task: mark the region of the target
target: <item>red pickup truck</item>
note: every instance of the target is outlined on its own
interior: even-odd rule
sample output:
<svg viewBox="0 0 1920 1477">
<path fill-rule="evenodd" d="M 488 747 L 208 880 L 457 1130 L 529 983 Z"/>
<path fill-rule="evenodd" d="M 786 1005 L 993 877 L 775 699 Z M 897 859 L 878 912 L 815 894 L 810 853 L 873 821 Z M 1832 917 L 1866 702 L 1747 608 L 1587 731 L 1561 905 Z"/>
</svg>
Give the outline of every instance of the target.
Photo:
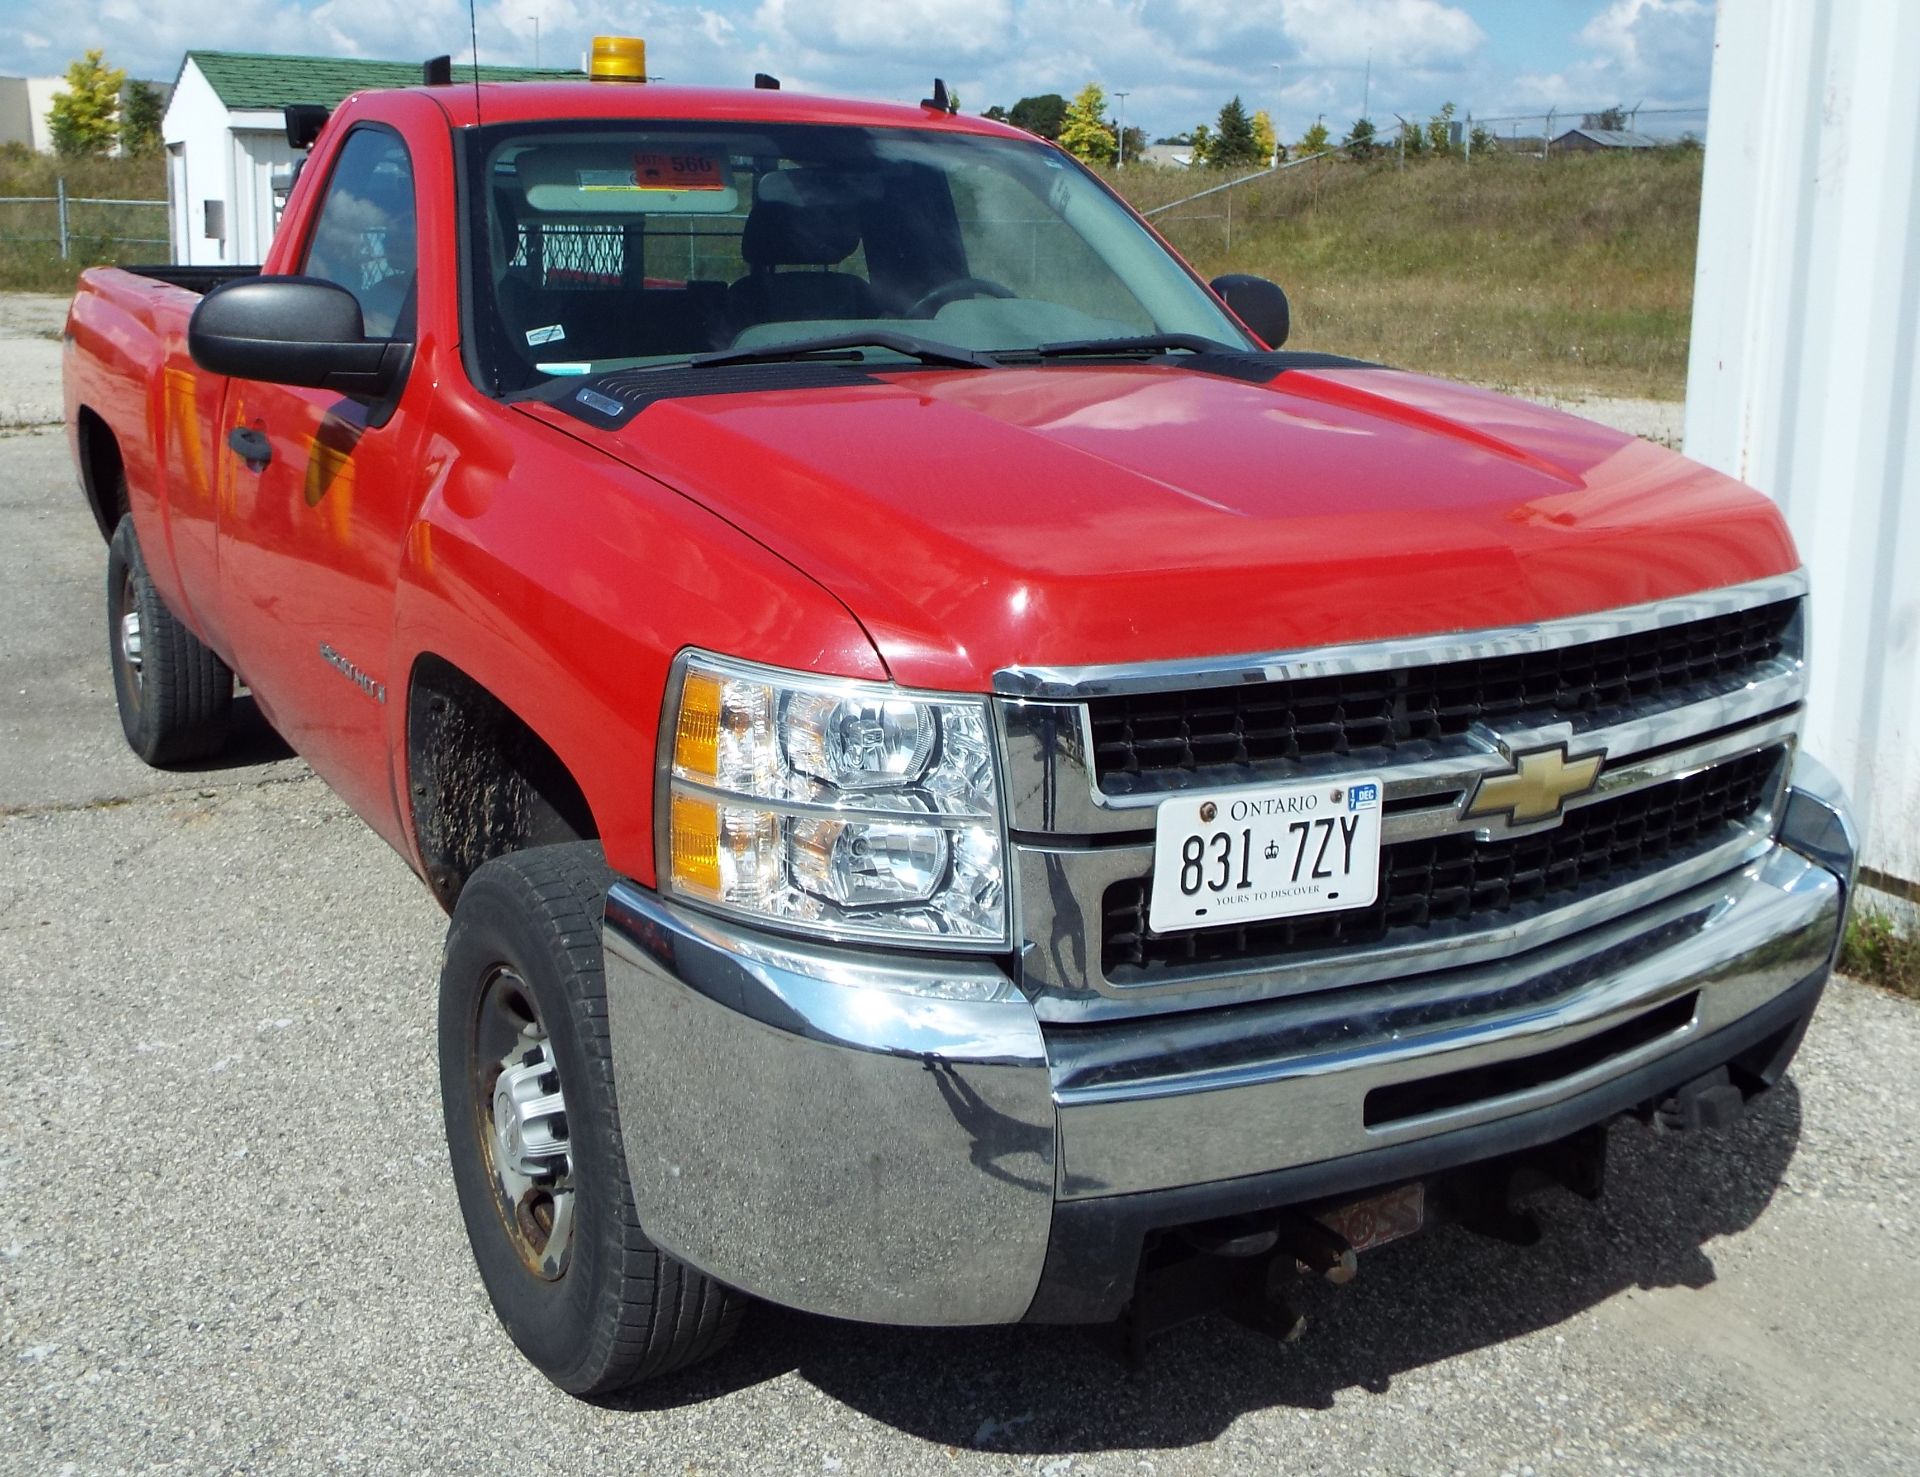
<svg viewBox="0 0 1920 1477">
<path fill-rule="evenodd" d="M 1542 1175 L 1597 1194 L 1608 1126 L 1627 1113 L 1665 1130 L 1722 1123 L 1785 1070 L 1830 972 L 1854 875 L 1847 802 L 1800 747 L 1806 583 L 1780 514 L 1754 492 L 1653 445 L 1499 395 L 1329 355 L 1285 352 L 1285 296 L 1252 277 L 1204 282 L 1095 176 L 1048 143 L 977 117 L 786 94 L 583 83 L 413 87 L 350 98 L 323 124 L 260 270 L 100 269 L 84 275 L 65 332 L 72 451 L 108 551 L 108 640 L 127 739 L 151 763 L 200 760 L 220 747 L 237 681 L 311 766 L 411 864 L 452 918 L 439 997 L 440 1062 L 451 1165 L 479 1270 L 511 1337 L 560 1386 L 597 1393 L 689 1363 L 724 1341 L 748 1298 L 887 1324 L 1112 1323 L 1139 1336 L 1210 1306 L 1287 1333 L 1294 1278 L 1352 1275 L 1356 1253 L 1442 1217 L 1524 1241 L 1523 1189 Z"/>
</svg>

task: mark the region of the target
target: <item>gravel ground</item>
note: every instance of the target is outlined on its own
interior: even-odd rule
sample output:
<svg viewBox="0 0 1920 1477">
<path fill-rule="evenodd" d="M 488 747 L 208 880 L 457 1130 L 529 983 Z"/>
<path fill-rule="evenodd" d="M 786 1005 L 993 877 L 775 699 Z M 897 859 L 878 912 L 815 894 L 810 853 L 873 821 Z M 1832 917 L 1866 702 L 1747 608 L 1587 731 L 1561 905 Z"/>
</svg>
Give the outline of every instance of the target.
<svg viewBox="0 0 1920 1477">
<path fill-rule="evenodd" d="M 433 1063 L 433 984 L 444 921 L 404 866 L 253 719 L 234 763 L 188 775 L 143 770 L 119 742 L 99 627 L 103 550 L 77 495 L 58 432 L 0 434 L 0 1081 L 0 1472 L 451 1471 L 498 1467 L 517 1448 L 582 1471 L 814 1473 L 1587 1472 L 1910 1472 L 1920 1468 L 1920 1365 L 1919 1010 L 1859 985 L 1834 986 L 1789 1080 L 1734 1129 L 1684 1140 L 1619 1130 L 1602 1203 L 1546 1199 L 1544 1243 L 1522 1253 L 1447 1229 L 1370 1254 L 1351 1288 L 1315 1290 L 1306 1339 L 1284 1349 L 1213 1319 L 1168 1335 L 1138 1375 L 1081 1331 L 888 1332 L 759 1308 L 733 1351 L 711 1365 L 622 1402 L 593 1406 L 561 1396 L 524 1365 L 493 1321 L 464 1245 L 442 1146 Z"/>
<path fill-rule="evenodd" d="M 0 422 L 0 430 L 57 422 L 62 416 L 59 339 L 68 301 L 65 297 L 44 294 L 0 293 Z"/>
</svg>

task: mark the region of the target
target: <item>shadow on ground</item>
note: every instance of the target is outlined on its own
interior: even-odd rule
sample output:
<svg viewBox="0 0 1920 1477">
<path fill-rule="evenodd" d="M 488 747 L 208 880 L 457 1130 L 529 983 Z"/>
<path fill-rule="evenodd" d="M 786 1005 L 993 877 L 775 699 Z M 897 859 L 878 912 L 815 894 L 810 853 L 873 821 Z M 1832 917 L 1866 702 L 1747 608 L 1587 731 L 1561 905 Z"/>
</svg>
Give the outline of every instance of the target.
<svg viewBox="0 0 1920 1477">
<path fill-rule="evenodd" d="M 874 1328 L 756 1306 L 733 1349 L 712 1364 L 631 1395 L 627 1407 L 654 1410 L 697 1404 L 793 1371 L 836 1400 L 905 1432 L 942 1444 L 1024 1454 L 1187 1446 L 1211 1441 L 1247 1412 L 1281 1406 L 1324 1410 L 1343 1389 L 1384 1393 L 1400 1373 L 1556 1325 L 1630 1288 L 1705 1287 L 1716 1277 L 1706 1244 L 1748 1227 L 1766 1209 L 1795 1151 L 1802 1123 L 1798 1091 L 1788 1078 L 1729 1130 L 1669 1138 L 1625 1122 L 1610 1137 L 1607 1194 L 1595 1205 L 1554 1189 L 1532 1201 L 1546 1233 L 1538 1245 L 1521 1251 L 1447 1226 L 1363 1256 L 1359 1278 L 1343 1289 L 1315 1283 L 1297 1300 L 1311 1321 L 1302 1341 L 1285 1347 L 1215 1316 L 1187 1325 L 1154 1343 L 1143 1371 L 1130 1373 L 1106 1330 L 1026 1328 L 943 1331 Z"/>
<path fill-rule="evenodd" d="M 250 693 L 242 692 L 234 698 L 229 737 L 218 753 L 204 760 L 170 766 L 173 771 L 185 774 L 199 774 L 259 767 L 295 758 L 293 750 L 264 717 Z"/>
</svg>

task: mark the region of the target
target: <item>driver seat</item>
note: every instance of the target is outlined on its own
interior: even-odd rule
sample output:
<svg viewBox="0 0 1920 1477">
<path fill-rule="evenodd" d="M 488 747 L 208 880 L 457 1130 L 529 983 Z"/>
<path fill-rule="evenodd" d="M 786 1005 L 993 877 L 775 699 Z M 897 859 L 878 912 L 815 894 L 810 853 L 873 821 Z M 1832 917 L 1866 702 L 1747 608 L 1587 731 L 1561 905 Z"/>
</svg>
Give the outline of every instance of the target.
<svg viewBox="0 0 1920 1477">
<path fill-rule="evenodd" d="M 859 319 L 880 316 L 871 284 L 854 273 L 832 270 L 853 254 L 860 244 L 859 225 L 848 210 L 825 204 L 764 197 L 756 200 L 742 230 L 741 253 L 750 273 L 728 288 L 727 311 L 735 330 L 762 323 L 830 319 Z"/>
</svg>

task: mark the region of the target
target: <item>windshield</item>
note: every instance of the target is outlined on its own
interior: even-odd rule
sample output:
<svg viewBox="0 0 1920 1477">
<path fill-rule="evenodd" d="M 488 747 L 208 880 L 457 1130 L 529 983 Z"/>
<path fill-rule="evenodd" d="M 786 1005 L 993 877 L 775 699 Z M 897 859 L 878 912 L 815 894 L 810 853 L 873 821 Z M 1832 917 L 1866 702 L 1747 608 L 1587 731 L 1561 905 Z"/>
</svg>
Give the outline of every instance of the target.
<svg viewBox="0 0 1920 1477">
<path fill-rule="evenodd" d="M 1028 142 L 928 131 L 817 125 L 707 125 L 648 123 L 486 128 L 478 152 L 471 271 L 479 368 L 497 393 L 615 369 L 668 365 L 727 350 L 774 358 L 784 344 L 827 338 L 858 341 L 835 352 L 881 362 L 912 363 L 914 344 L 990 355 L 1102 340 L 1185 336 L 1244 350 L 1252 344 L 1215 299 L 1093 179 L 1050 147 Z"/>
</svg>

